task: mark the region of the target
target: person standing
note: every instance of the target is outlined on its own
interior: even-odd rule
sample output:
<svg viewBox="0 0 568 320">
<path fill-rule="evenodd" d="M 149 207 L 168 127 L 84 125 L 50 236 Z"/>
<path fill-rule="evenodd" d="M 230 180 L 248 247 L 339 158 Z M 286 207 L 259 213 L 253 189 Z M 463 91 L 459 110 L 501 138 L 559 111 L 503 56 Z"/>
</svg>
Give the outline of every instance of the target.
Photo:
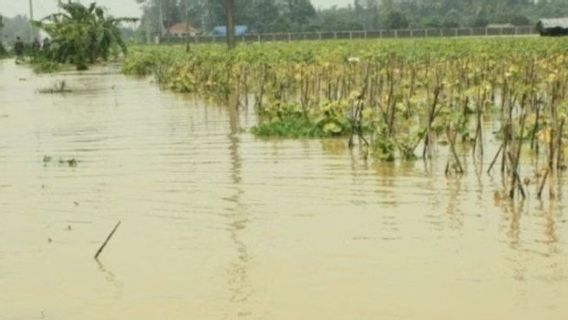
<svg viewBox="0 0 568 320">
<path fill-rule="evenodd" d="M 16 56 L 16 62 L 23 60 L 24 48 L 24 44 L 20 37 L 17 37 L 14 47 L 14 49 Z"/>
<path fill-rule="evenodd" d="M 48 52 L 50 48 L 51 42 L 50 44 L 50 40 L 47 36 L 45 39 L 44 37 L 42 49 L 44 52 Z"/>
<path fill-rule="evenodd" d="M 32 50 L 34 53 L 35 55 L 41 48 L 41 44 L 38 38 L 35 38 L 32 44 Z"/>
</svg>

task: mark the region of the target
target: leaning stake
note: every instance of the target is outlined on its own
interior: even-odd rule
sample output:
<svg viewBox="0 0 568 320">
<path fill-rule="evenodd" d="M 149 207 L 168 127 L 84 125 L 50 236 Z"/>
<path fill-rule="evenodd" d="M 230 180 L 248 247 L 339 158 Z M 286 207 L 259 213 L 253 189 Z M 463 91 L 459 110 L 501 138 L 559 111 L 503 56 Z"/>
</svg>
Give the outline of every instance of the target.
<svg viewBox="0 0 568 320">
<path fill-rule="evenodd" d="M 106 239 L 100 248 L 99 248 L 94 257 L 96 259 L 98 259 L 98 257 L 106 246 L 118 228 L 121 223 L 121 221 L 119 221 L 111 232 Z"/>
</svg>

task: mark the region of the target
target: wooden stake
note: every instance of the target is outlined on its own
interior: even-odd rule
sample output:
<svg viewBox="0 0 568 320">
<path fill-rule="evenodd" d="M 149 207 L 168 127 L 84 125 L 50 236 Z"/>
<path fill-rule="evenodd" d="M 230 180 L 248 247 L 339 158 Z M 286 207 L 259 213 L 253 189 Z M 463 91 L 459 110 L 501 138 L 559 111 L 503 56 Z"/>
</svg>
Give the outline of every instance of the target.
<svg viewBox="0 0 568 320">
<path fill-rule="evenodd" d="M 499 149 L 491 163 L 487 171 L 487 174 L 490 175 L 491 171 L 497 160 L 504 147 L 504 143 L 503 145 L 502 143 Z"/>
<path fill-rule="evenodd" d="M 540 185 L 540 187 L 538 191 L 537 198 L 540 200 L 542 196 L 543 191 L 545 184 L 546 181 L 550 171 L 550 167 L 549 169 L 548 167 L 544 175 L 544 176 Z"/>
<path fill-rule="evenodd" d="M 99 255 L 101 254 L 103 250 L 106 246 L 116 231 L 121 223 L 121 221 L 119 221 L 101 246 L 96 253 L 94 257 L 94 259 L 98 259 Z"/>
</svg>

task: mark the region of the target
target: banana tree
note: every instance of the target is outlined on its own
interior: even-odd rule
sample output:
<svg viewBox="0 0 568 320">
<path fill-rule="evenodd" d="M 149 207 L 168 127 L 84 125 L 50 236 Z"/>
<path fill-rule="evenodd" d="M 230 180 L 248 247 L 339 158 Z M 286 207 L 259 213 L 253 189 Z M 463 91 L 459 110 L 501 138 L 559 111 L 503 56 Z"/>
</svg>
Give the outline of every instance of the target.
<svg viewBox="0 0 568 320">
<path fill-rule="evenodd" d="M 136 18 L 121 18 L 107 17 L 103 9 L 94 3 L 87 7 L 79 3 L 68 3 L 62 5 L 63 12 L 47 16 L 40 21 L 35 21 L 34 25 L 42 29 L 50 36 L 52 41 L 49 52 L 45 53 L 46 57 L 54 62 L 74 64 L 79 69 L 86 69 L 88 64 L 95 63 L 98 59 L 107 60 L 112 50 L 117 49 L 126 54 L 127 48 L 120 34 L 119 25 L 123 22 L 135 22 Z"/>
</svg>

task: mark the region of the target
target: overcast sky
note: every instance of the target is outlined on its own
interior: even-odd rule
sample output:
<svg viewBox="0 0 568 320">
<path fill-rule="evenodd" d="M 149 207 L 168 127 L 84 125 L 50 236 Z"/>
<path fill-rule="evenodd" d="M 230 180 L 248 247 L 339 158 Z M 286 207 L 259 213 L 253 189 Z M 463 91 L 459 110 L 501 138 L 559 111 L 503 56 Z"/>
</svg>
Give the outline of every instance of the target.
<svg viewBox="0 0 568 320">
<path fill-rule="evenodd" d="M 113 16 L 140 16 L 140 9 L 135 0 L 97 0 L 96 2 L 100 5 L 107 7 Z M 10 17 L 20 14 L 27 16 L 29 11 L 28 0 L 0 0 L 0 14 L 5 16 Z M 34 18 L 38 19 L 57 11 L 57 0 L 33 0 L 34 4 Z M 315 7 L 328 7 L 334 5 L 343 6 L 353 1 L 351 0 L 311 0 Z M 93 0 L 80 0 L 82 3 L 87 4 L 93 2 Z"/>
</svg>

